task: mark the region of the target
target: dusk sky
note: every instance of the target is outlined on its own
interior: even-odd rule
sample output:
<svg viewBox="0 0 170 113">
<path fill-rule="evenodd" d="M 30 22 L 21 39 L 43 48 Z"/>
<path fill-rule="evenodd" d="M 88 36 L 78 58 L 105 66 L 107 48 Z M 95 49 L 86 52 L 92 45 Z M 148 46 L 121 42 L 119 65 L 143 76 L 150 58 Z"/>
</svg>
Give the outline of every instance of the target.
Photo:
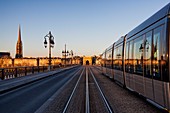
<svg viewBox="0 0 170 113">
<path fill-rule="evenodd" d="M 12 57 L 15 57 L 16 46 L 18 35 L 18 28 L 20 23 L 21 29 L 21 34 L 23 45 L 23 57 L 44 57 L 48 56 L 48 49 L 44 47 L 44 36 L 51 31 L 55 39 L 55 44 L 52 50 L 52 56 L 61 56 L 64 49 L 64 45 L 67 44 L 68 51 L 73 50 L 74 54 L 82 56 L 82 55 L 89 56 L 97 55 L 101 54 L 104 50 L 114 42 L 140 24 L 159 10 L 167 4 L 169 3 L 169 0 L 0 0 L 0 12 L 1 16 L 0 21 L 0 51 L 5 51 L 10 52 Z"/>
</svg>

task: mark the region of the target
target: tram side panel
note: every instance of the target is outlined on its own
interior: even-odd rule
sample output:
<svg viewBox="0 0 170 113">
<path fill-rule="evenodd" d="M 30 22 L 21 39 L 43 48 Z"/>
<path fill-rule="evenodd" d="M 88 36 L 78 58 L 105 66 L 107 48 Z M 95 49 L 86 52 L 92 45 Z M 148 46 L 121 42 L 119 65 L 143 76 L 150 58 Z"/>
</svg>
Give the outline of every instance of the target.
<svg viewBox="0 0 170 113">
<path fill-rule="evenodd" d="M 126 78 L 127 88 L 131 89 L 135 91 L 156 103 L 164 107 L 169 109 L 169 94 L 170 96 L 169 89 L 169 84 L 168 65 L 169 67 L 168 60 L 168 56 L 169 56 L 167 51 L 169 46 L 170 45 L 165 42 L 169 41 L 169 37 L 168 40 L 165 35 L 166 30 L 165 23 L 166 19 L 163 19 L 151 26 L 147 29 L 136 35 L 132 37 L 133 38 L 129 40 L 128 39 L 126 47 L 129 49 L 126 49 L 126 54 L 125 62 Z"/>
</svg>

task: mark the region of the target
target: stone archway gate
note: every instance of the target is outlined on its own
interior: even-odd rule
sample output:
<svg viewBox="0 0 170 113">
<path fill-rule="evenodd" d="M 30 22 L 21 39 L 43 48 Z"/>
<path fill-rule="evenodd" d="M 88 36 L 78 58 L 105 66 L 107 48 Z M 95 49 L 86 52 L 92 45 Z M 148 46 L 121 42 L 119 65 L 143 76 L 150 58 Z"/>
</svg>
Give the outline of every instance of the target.
<svg viewBox="0 0 170 113">
<path fill-rule="evenodd" d="M 86 57 L 83 57 L 83 65 L 86 65 L 86 61 L 89 61 L 89 65 L 92 65 L 92 57 L 88 56 L 84 56 Z"/>
</svg>

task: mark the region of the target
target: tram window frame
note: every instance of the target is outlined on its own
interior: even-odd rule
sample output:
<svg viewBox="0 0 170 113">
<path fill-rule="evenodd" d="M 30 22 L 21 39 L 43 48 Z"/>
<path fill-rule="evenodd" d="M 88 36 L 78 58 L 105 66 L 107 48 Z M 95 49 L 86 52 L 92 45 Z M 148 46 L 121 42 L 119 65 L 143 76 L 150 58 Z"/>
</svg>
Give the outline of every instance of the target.
<svg viewBox="0 0 170 113">
<path fill-rule="evenodd" d="M 135 74 L 143 76 L 144 67 L 143 64 L 144 50 L 144 36 L 146 35 L 142 35 L 140 36 L 135 39 L 134 40 L 134 45 L 133 49 L 134 48 L 133 52 L 134 56 L 133 54 L 134 71 Z"/>
<path fill-rule="evenodd" d="M 120 70 L 122 71 L 123 69 L 122 65 L 123 67 L 123 62 L 122 61 L 123 55 L 122 57 L 123 53 L 122 54 L 123 50 L 123 45 L 122 44 L 114 48 L 114 53 L 113 58 L 114 60 L 113 65 L 113 69 Z M 117 58 L 117 56 L 120 57 L 121 58 Z M 120 56 L 118 56 L 118 55 L 119 55 Z"/>
<path fill-rule="evenodd" d="M 104 62 L 103 55 L 102 53 L 101 58 L 101 66 L 103 67 Z"/>
<path fill-rule="evenodd" d="M 144 77 L 151 78 L 152 78 L 152 43 L 153 31 L 152 30 L 150 31 L 145 34 L 144 43 L 144 49 L 145 47 L 144 52 Z M 145 53 L 150 53 L 149 57 L 148 54 Z M 150 56 L 150 61 L 149 59 Z"/>
<path fill-rule="evenodd" d="M 125 72 L 129 72 L 130 67 L 129 60 L 129 48 L 130 42 L 127 42 L 126 44 L 125 57 Z"/>
<path fill-rule="evenodd" d="M 112 68 L 112 49 L 108 49 L 110 50 L 106 51 L 106 67 L 108 68 Z"/>
<path fill-rule="evenodd" d="M 116 51 L 117 47 L 112 48 L 114 49 L 113 52 L 114 50 L 113 57 L 113 69 L 116 69 L 115 63 L 116 61 L 116 56 L 115 58 L 116 54 L 117 49 Z"/>
<path fill-rule="evenodd" d="M 152 48 L 152 57 L 153 55 L 152 64 L 152 71 L 153 79 L 160 80 L 161 80 L 161 64 L 160 66 L 161 58 L 161 36 L 162 38 L 161 34 L 162 36 L 162 30 L 160 25 L 159 27 L 158 27 L 154 29 L 153 28 L 153 32 L 152 45 L 153 43 Z"/>
<path fill-rule="evenodd" d="M 134 47 L 134 40 L 131 40 L 129 43 L 129 60 L 128 58 L 129 62 L 129 71 L 128 72 L 133 74 L 134 72 L 134 63 L 132 62 L 134 62 L 133 58 L 134 54 L 133 55 Z"/>
<path fill-rule="evenodd" d="M 168 48 L 168 45 L 167 47 L 168 38 L 167 40 L 166 35 L 164 35 L 166 32 L 165 24 L 163 24 L 162 27 L 162 40 L 161 38 L 162 44 L 162 49 L 161 62 L 162 66 L 161 64 L 162 68 L 162 75 L 161 80 L 166 81 L 164 82 L 169 82 L 169 78 L 168 69 L 169 69 L 168 66 L 169 68 L 168 59 L 168 50 L 167 52 Z"/>
<path fill-rule="evenodd" d="M 106 67 L 105 64 L 106 64 L 105 61 L 105 51 L 102 55 L 102 67 Z"/>
</svg>

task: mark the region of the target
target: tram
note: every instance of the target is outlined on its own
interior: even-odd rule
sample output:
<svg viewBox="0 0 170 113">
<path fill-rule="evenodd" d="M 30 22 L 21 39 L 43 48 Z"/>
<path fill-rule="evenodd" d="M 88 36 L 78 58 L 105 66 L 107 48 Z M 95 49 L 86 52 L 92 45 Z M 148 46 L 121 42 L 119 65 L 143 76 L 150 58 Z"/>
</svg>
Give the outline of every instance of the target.
<svg viewBox="0 0 170 113">
<path fill-rule="evenodd" d="M 170 111 L 170 56 L 169 58 L 170 50 L 170 3 L 164 7 L 148 19 L 138 26 L 114 43 L 109 47 L 102 53 L 102 72 L 124 87 L 141 95 L 145 97 L 148 101 L 161 108 Z"/>
</svg>

